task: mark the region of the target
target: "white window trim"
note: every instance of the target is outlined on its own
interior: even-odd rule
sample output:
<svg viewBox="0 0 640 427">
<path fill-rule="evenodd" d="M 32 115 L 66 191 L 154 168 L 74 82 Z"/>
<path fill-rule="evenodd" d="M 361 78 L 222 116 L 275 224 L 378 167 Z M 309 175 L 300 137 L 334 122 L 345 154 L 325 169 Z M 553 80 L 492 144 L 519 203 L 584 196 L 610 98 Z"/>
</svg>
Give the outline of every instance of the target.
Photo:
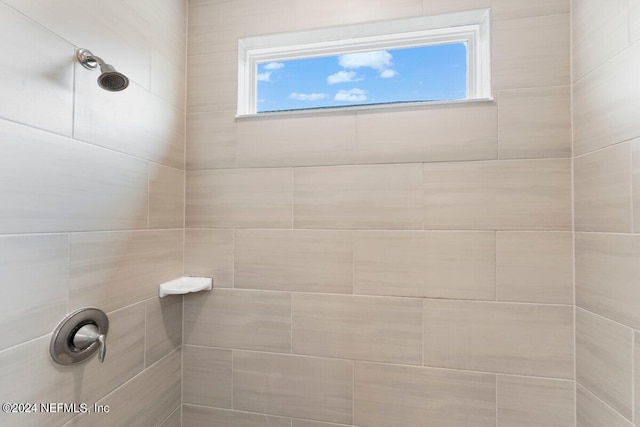
<svg viewBox="0 0 640 427">
<path fill-rule="evenodd" d="M 331 56 L 368 51 L 404 48 L 449 43 L 466 43 L 468 54 L 468 92 L 466 101 L 491 100 L 490 9 L 482 9 L 434 16 L 368 23 L 306 31 L 243 38 L 239 40 L 238 71 L 238 106 L 237 117 L 260 116 L 271 113 L 256 113 L 257 77 L 257 64 L 322 56 Z M 294 113 L 302 111 L 339 111 L 346 108 L 353 109 L 360 106 L 344 107 L 340 106 L 313 110 L 296 110 L 276 113 Z M 385 107 L 406 106 L 407 103 L 368 105 L 359 107 Z M 425 101 L 414 104 L 449 103 L 446 101 Z"/>
</svg>

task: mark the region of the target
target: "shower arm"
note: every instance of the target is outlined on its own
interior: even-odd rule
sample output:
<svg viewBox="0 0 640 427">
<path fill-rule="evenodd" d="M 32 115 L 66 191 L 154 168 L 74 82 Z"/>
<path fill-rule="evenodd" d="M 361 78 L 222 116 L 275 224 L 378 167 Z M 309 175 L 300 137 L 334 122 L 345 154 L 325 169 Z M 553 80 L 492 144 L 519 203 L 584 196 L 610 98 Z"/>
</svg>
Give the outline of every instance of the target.
<svg viewBox="0 0 640 427">
<path fill-rule="evenodd" d="M 77 53 L 77 57 L 80 63 L 86 68 L 91 70 L 95 70 L 98 66 L 103 67 L 108 64 L 101 58 L 92 54 L 86 49 L 79 49 Z"/>
</svg>

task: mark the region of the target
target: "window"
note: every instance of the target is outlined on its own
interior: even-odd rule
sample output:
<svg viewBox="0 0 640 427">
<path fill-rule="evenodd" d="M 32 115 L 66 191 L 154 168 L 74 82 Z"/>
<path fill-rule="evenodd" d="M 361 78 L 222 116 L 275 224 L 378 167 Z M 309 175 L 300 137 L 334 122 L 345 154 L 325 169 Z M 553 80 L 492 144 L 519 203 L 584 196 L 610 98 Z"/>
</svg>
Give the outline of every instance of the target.
<svg viewBox="0 0 640 427">
<path fill-rule="evenodd" d="M 436 16 L 370 23 L 308 31 L 244 38 L 239 43 L 238 116 L 297 110 L 318 111 L 343 107 L 361 108 L 397 106 L 409 103 L 444 102 L 491 98 L 490 69 L 489 11 L 485 9 Z"/>
</svg>

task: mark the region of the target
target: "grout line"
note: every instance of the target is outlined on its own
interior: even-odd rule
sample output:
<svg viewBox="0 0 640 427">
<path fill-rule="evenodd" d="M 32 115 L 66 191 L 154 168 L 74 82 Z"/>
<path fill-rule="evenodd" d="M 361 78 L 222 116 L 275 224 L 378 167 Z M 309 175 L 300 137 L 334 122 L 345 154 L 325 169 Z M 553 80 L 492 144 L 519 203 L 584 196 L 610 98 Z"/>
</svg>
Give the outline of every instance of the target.
<svg viewBox="0 0 640 427">
<path fill-rule="evenodd" d="M 592 391 L 586 386 L 583 384 L 576 381 L 576 390 L 578 386 L 582 388 L 586 392 L 614 413 L 626 421 L 631 422 L 627 417 L 623 415 L 609 404 L 600 398 L 597 394 Z"/>
</svg>

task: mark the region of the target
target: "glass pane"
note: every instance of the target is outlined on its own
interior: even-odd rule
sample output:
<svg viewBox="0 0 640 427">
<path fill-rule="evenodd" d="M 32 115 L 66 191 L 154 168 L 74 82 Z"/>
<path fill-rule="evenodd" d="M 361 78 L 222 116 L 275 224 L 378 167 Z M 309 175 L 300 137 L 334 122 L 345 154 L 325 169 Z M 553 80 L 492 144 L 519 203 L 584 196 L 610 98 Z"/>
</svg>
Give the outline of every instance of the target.
<svg viewBox="0 0 640 427">
<path fill-rule="evenodd" d="M 316 57 L 258 64 L 257 101 L 257 112 L 280 111 L 394 103 L 428 101 L 458 100 L 467 98 L 467 51 L 465 43 L 453 43 L 323 57 Z"/>
</svg>

